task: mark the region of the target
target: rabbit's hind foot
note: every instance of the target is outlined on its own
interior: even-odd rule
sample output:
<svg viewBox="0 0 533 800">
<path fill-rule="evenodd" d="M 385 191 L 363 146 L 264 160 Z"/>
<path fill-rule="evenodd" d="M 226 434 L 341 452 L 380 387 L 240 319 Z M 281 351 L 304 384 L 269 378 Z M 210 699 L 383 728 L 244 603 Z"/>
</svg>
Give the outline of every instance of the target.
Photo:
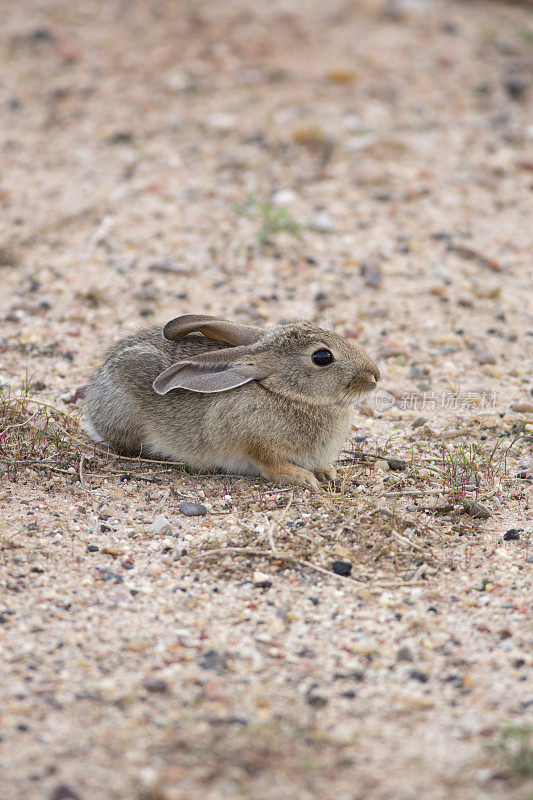
<svg viewBox="0 0 533 800">
<path fill-rule="evenodd" d="M 316 476 L 310 471 L 292 464 L 291 462 L 285 461 L 267 465 L 263 464 L 261 465 L 263 473 L 268 479 L 275 483 L 286 483 L 299 485 L 314 491 L 320 490 L 320 485 Z"/>
</svg>

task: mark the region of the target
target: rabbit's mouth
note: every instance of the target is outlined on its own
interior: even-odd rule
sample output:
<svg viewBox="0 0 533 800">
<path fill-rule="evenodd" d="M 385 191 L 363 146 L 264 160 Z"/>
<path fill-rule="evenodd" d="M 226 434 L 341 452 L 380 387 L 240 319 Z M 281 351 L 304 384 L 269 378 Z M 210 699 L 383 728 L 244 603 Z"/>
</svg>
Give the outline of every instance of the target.
<svg viewBox="0 0 533 800">
<path fill-rule="evenodd" d="M 349 388 L 350 388 L 363 394 L 366 394 L 376 388 L 378 382 L 380 378 L 380 374 L 377 367 L 374 367 L 358 374 L 350 381 Z"/>
<path fill-rule="evenodd" d="M 356 375 L 348 384 L 341 398 L 341 405 L 347 405 L 356 404 L 364 399 L 370 392 L 376 388 L 380 375 L 378 368 L 374 367 L 371 371 L 370 369 Z"/>
</svg>

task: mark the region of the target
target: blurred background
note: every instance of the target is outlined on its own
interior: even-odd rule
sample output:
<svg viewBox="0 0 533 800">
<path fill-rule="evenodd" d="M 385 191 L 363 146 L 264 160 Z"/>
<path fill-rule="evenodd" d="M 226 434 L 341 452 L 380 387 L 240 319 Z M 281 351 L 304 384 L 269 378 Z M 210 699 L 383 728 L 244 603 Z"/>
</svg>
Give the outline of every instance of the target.
<svg viewBox="0 0 533 800">
<path fill-rule="evenodd" d="M 505 315 L 508 337 L 524 328 L 531 277 L 533 164 L 530 78 L 533 34 L 531 4 L 426 0 L 242 1 L 125 2 L 41 0 L 4 6 L 0 40 L 1 176 L 0 180 L 1 292 L 6 358 L 14 347 L 13 369 L 20 370 L 20 347 L 30 359 L 44 346 L 71 354 L 74 369 L 86 374 L 96 349 L 126 330 L 188 312 L 212 312 L 262 324 L 302 316 L 336 328 L 388 359 L 408 353 L 428 361 L 429 338 L 438 330 L 444 339 L 437 348 L 460 348 L 467 333 L 494 374 L 492 346 L 479 339 Z M 39 365 L 60 388 L 65 364 Z M 501 336 L 493 347 L 512 352 Z M 455 371 L 470 368 L 474 352 Z M 92 329 L 90 352 L 83 348 Z"/>
</svg>

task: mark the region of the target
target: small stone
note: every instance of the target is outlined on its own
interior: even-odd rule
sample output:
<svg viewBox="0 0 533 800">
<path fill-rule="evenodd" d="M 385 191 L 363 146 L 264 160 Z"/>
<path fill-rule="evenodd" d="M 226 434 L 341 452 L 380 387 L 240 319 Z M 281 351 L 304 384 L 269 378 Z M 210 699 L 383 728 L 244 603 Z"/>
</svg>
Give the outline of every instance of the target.
<svg viewBox="0 0 533 800">
<path fill-rule="evenodd" d="M 494 378 L 498 378 L 502 377 L 503 373 L 500 367 L 496 365 L 486 364 L 488 365 L 483 365 L 483 372 L 487 375 Z"/>
<path fill-rule="evenodd" d="M 309 705 L 314 708 L 321 708 L 325 707 L 328 703 L 328 699 L 322 695 L 313 692 L 309 692 L 306 696 L 306 700 Z"/>
<path fill-rule="evenodd" d="M 396 657 L 396 662 L 414 662 L 414 655 L 411 648 L 407 645 L 402 645 L 398 650 Z"/>
<path fill-rule="evenodd" d="M 351 563 L 343 561 L 334 561 L 331 568 L 334 573 L 341 576 L 345 577 L 351 574 L 352 567 Z"/>
<path fill-rule="evenodd" d="M 66 784 L 62 783 L 56 786 L 52 791 L 49 797 L 49 800 L 80 800 L 80 796 L 70 787 Z"/>
<path fill-rule="evenodd" d="M 207 116 L 206 120 L 208 127 L 215 131 L 225 133 L 234 129 L 236 124 L 236 118 L 230 114 L 222 112 L 214 112 Z"/>
<path fill-rule="evenodd" d="M 527 83 L 522 80 L 517 78 L 513 78 L 508 80 L 505 85 L 505 89 L 507 93 L 512 99 L 517 100 L 521 99 L 524 95 L 526 91 L 527 87 Z"/>
<path fill-rule="evenodd" d="M 355 114 L 347 115 L 343 120 L 343 124 L 346 129 L 350 132 L 356 132 L 360 131 L 363 126 L 362 122 L 361 117 Z"/>
<path fill-rule="evenodd" d="M 166 680 L 153 676 L 149 676 L 144 682 L 144 688 L 148 691 L 154 693 L 165 693 L 168 689 L 168 684 Z"/>
<path fill-rule="evenodd" d="M 322 212 L 315 215 L 312 220 L 310 227 L 314 230 L 323 233 L 329 233 L 334 231 L 335 227 L 334 222 L 328 214 Z"/>
<path fill-rule="evenodd" d="M 371 263 L 363 263 L 360 269 L 360 273 L 363 278 L 365 285 L 371 288 L 378 288 L 382 280 L 382 274 L 379 266 Z"/>
<path fill-rule="evenodd" d="M 383 459 L 377 459 L 374 463 L 374 469 L 378 471 L 388 471 L 390 467 L 388 461 L 387 461 Z"/>
<path fill-rule="evenodd" d="M 353 83 L 356 77 L 355 71 L 348 67 L 339 65 L 328 70 L 326 76 L 330 82 L 341 85 L 349 85 Z"/>
<path fill-rule="evenodd" d="M 160 514 L 155 517 L 155 519 L 149 527 L 149 531 L 155 535 L 159 535 L 163 533 L 169 533 L 171 530 L 171 524 L 165 516 Z"/>
<path fill-rule="evenodd" d="M 283 206 L 295 202 L 298 198 L 297 194 L 293 190 L 289 189 L 280 189 L 273 195 L 272 200 L 275 204 Z"/>
<path fill-rule="evenodd" d="M 474 281 L 470 286 L 470 290 L 476 297 L 486 299 L 497 299 L 501 293 L 501 283 L 489 279 L 482 282 Z"/>
<path fill-rule="evenodd" d="M 520 413 L 524 413 L 526 414 L 533 413 L 533 403 L 529 402 L 520 402 L 511 404 L 511 410 Z"/>
<path fill-rule="evenodd" d="M 49 29 L 44 27 L 38 27 L 31 32 L 28 36 L 28 39 L 35 42 L 51 42 L 55 41 L 55 37 Z"/>
<path fill-rule="evenodd" d="M 97 552 L 99 551 L 99 547 L 93 544 L 89 544 L 87 548 L 88 552 Z"/>
<path fill-rule="evenodd" d="M 423 417 L 419 417 L 414 420 L 412 424 L 412 428 L 415 429 L 423 425 L 427 422 L 427 419 Z"/>
<path fill-rule="evenodd" d="M 491 511 L 481 503 L 467 500 L 463 500 L 463 507 L 468 514 L 475 518 L 480 519 L 488 519 L 491 515 Z"/>
<path fill-rule="evenodd" d="M 224 654 L 221 653 L 213 649 L 207 651 L 199 657 L 199 663 L 202 668 L 206 670 L 212 670 L 220 674 L 227 673 L 227 660 Z"/>
<path fill-rule="evenodd" d="M 131 131 L 119 131 L 109 136 L 105 141 L 110 145 L 127 144 L 133 142 L 133 135 Z"/>
<path fill-rule="evenodd" d="M 426 683 L 428 680 L 428 674 L 419 670 L 412 670 L 409 675 L 410 678 L 418 681 L 422 683 Z"/>
<path fill-rule="evenodd" d="M 181 513 L 187 516 L 202 516 L 206 515 L 207 511 L 206 506 L 200 503 L 182 502 L 178 507 Z"/>
<path fill-rule="evenodd" d="M 397 471 L 405 471 L 407 468 L 407 462 L 403 460 L 399 459 L 392 458 L 388 458 L 387 461 L 390 470 Z"/>
<path fill-rule="evenodd" d="M 149 271 L 171 274 L 188 275 L 190 271 L 188 267 L 169 259 L 164 259 L 151 263 L 148 267 Z"/>
<path fill-rule="evenodd" d="M 474 351 L 476 357 L 477 363 L 482 365 L 491 364 L 495 364 L 496 360 L 495 356 L 487 351 L 476 345 Z"/>
<path fill-rule="evenodd" d="M 445 345 L 450 345 L 459 347 L 463 346 L 463 339 L 461 335 L 452 333 L 436 337 L 433 341 L 433 343 L 440 346 Z"/>
<path fill-rule="evenodd" d="M 102 548 L 102 553 L 107 555 L 111 555 L 113 557 L 123 556 L 125 552 L 122 548 L 110 545 L 112 546 L 106 546 Z"/>
<path fill-rule="evenodd" d="M 520 532 L 524 531 L 522 530 L 524 529 L 517 529 L 511 528 L 513 529 L 509 529 L 504 535 L 502 540 L 507 541 L 519 540 L 520 538 Z"/>
<path fill-rule="evenodd" d="M 322 292 L 318 292 L 314 297 L 314 302 L 316 303 L 318 310 L 323 310 L 332 307 L 336 304 L 331 300 L 326 293 Z"/>
<path fill-rule="evenodd" d="M 257 588 L 270 588 L 272 585 L 272 581 L 271 576 L 263 572 L 256 570 L 253 574 L 252 581 L 253 585 Z"/>
<path fill-rule="evenodd" d="M 401 345 L 394 345 L 390 344 L 383 347 L 380 352 L 380 356 L 383 358 L 389 358 L 393 357 L 404 356 L 408 354 L 408 351 L 406 347 Z"/>
<path fill-rule="evenodd" d="M 409 370 L 407 374 L 407 378 L 414 381 L 426 379 L 429 375 L 430 371 L 428 367 L 415 364 Z"/>
<path fill-rule="evenodd" d="M 293 128 L 292 133 L 292 138 L 295 144 L 312 147 L 323 146 L 327 141 L 327 136 L 322 126 L 315 122 L 309 121 L 300 123 Z"/>
</svg>

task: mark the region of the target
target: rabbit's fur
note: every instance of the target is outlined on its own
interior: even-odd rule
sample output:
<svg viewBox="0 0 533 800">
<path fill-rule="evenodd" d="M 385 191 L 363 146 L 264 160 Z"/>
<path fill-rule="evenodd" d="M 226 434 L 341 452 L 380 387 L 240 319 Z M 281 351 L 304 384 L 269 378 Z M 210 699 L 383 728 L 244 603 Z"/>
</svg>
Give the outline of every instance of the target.
<svg viewBox="0 0 533 800">
<path fill-rule="evenodd" d="M 123 339 L 110 350 L 88 386 L 86 404 L 89 433 L 124 455 L 168 458 L 190 466 L 263 476 L 277 483 L 289 482 L 317 489 L 319 480 L 330 480 L 336 475 L 333 465 L 351 430 L 351 406 L 376 386 L 380 371 L 360 347 L 336 334 L 301 321 L 266 330 L 205 316 L 187 315 L 168 322 L 163 334 L 159 328 L 146 329 Z M 334 362 L 319 366 L 312 362 L 313 353 L 330 350 Z"/>
</svg>

